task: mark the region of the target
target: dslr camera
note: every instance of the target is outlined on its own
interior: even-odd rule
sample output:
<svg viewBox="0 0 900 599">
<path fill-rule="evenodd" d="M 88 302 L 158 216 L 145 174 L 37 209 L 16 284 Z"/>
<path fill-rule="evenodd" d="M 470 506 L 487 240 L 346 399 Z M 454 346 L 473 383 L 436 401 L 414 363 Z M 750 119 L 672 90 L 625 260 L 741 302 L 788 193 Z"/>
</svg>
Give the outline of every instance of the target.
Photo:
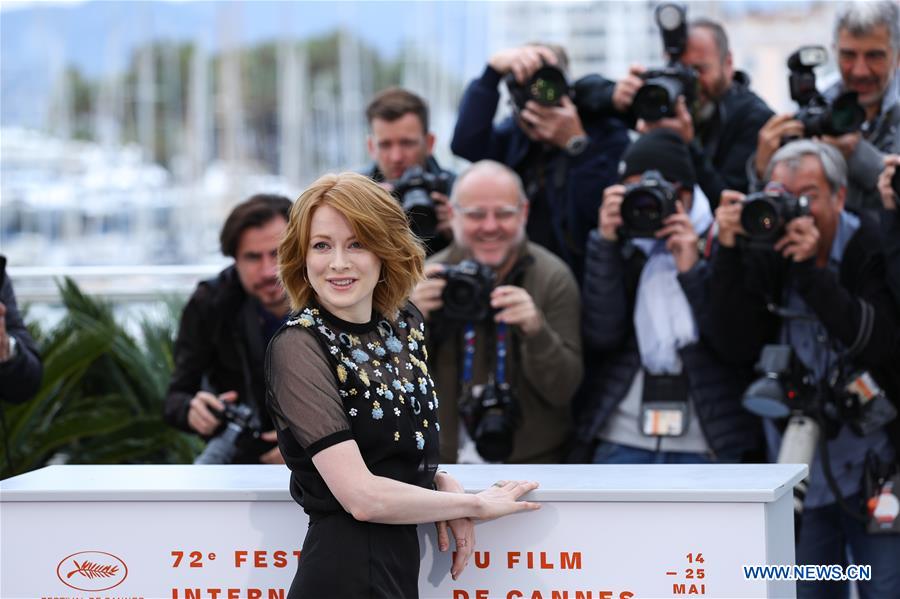
<svg viewBox="0 0 900 599">
<path fill-rule="evenodd" d="M 514 434 L 519 422 L 519 408 L 508 383 L 496 383 L 492 376 L 486 385 L 474 385 L 459 403 L 460 413 L 469 435 L 474 442 L 481 457 L 490 462 L 503 462 L 512 454 L 514 443 Z"/>
<path fill-rule="evenodd" d="M 824 135 L 837 136 L 858 131 L 865 120 L 865 111 L 859 103 L 857 92 L 849 91 L 843 93 L 830 104 L 817 89 L 814 68 L 825 63 L 827 59 L 827 52 L 823 46 L 803 46 L 788 57 L 787 66 L 790 71 L 789 82 L 791 97 L 801 107 L 794 117 L 804 125 L 804 136 L 811 137 Z"/>
<path fill-rule="evenodd" d="M 450 190 L 450 176 L 445 173 L 430 173 L 417 164 L 408 168 L 394 184 L 393 194 L 397 197 L 409 219 L 412 231 L 422 239 L 429 239 L 436 236 L 438 219 L 434 203 L 430 196 L 433 191 L 448 195 Z"/>
<path fill-rule="evenodd" d="M 621 209 L 623 224 L 619 231 L 620 237 L 631 238 L 653 238 L 656 231 L 662 228 L 664 220 L 669 216 L 676 213 L 677 187 L 666 181 L 658 171 L 652 170 L 643 173 L 639 182 L 626 186 Z"/>
<path fill-rule="evenodd" d="M 524 84 L 520 84 L 512 72 L 504 76 L 503 80 L 509 92 L 512 103 L 517 113 L 522 111 L 529 100 L 545 106 L 560 106 L 563 96 L 570 95 L 570 88 L 564 73 L 558 66 L 545 64 L 536 70 Z"/>
<path fill-rule="evenodd" d="M 257 416 L 253 408 L 245 404 L 225 402 L 223 411 L 216 415 L 223 421 L 224 427 L 221 432 L 211 439 L 201 453 L 194 459 L 194 464 L 228 464 L 232 463 L 240 442 L 246 439 L 259 439 L 261 431 Z"/>
<path fill-rule="evenodd" d="M 491 313 L 490 294 L 494 287 L 495 275 L 492 269 L 473 260 L 464 260 L 456 265 L 447 267 L 440 275 L 447 282 L 442 293 L 443 311 L 444 317 L 450 320 L 476 322 L 486 320 Z"/>
<path fill-rule="evenodd" d="M 640 76 L 645 82 L 635 95 L 632 104 L 632 109 L 636 117 L 651 122 L 675 116 L 677 98 L 683 95 L 689 111 L 693 114 L 698 97 L 698 89 L 699 81 L 695 70 L 681 63 L 680 58 L 684 54 L 687 42 L 686 7 L 671 3 L 665 3 L 658 6 L 655 11 L 655 18 L 660 30 L 665 51 L 669 57 L 669 62 L 664 68 L 648 70 Z"/>
<path fill-rule="evenodd" d="M 763 191 L 748 195 L 745 199 L 741 214 L 741 225 L 747 234 L 749 247 L 760 249 L 770 249 L 777 240 L 783 236 L 786 224 L 796 218 L 810 214 L 809 201 L 806 196 L 797 197 L 787 192 L 779 183 L 769 183 Z"/>
</svg>

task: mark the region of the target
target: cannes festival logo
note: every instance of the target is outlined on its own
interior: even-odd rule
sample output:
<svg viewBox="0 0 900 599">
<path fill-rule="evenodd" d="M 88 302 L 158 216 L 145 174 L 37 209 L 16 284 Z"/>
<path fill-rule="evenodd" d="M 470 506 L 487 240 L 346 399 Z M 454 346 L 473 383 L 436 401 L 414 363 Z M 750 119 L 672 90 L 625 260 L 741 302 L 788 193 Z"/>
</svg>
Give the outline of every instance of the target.
<svg viewBox="0 0 900 599">
<path fill-rule="evenodd" d="M 102 591 L 114 588 L 123 582 L 127 576 L 128 570 L 124 561 L 115 555 L 106 552 L 96 551 L 83 551 L 68 556 L 60 561 L 57 567 L 57 576 L 66 585 L 74 589 L 84 591 Z"/>
</svg>

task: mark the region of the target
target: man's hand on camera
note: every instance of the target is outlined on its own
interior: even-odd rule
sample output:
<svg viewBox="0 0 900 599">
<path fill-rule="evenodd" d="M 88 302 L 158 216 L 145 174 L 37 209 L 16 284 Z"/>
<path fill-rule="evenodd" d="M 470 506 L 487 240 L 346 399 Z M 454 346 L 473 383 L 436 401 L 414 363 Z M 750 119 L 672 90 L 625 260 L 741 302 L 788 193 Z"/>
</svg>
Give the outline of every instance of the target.
<svg viewBox="0 0 900 599">
<path fill-rule="evenodd" d="M 224 402 L 233 402 L 237 400 L 238 395 L 236 391 L 229 391 L 221 394 L 217 397 L 207 391 L 198 391 L 190 401 L 187 421 L 190 427 L 203 436 L 210 436 L 220 426 L 221 421 L 213 411 L 220 412 L 224 410 Z"/>
<path fill-rule="evenodd" d="M 900 167 L 900 155 L 896 154 L 889 154 L 884 157 L 884 163 L 885 167 L 882 171 L 879 177 L 877 186 L 882 200 L 883 205 L 886 210 L 896 210 L 899 199 L 896 195 L 891 185 L 892 178 Z"/>
<path fill-rule="evenodd" d="M 560 106 L 544 106 L 534 101 L 529 100 L 520 114 L 520 118 L 524 121 L 526 132 L 531 139 L 551 144 L 559 148 L 565 148 L 569 140 L 574 137 L 586 135 L 575 105 L 568 96 L 563 96 Z"/>
<path fill-rule="evenodd" d="M 630 66 L 628 75 L 621 79 L 615 84 L 612 96 L 612 102 L 615 109 L 621 113 L 626 113 L 630 110 L 634 97 L 644 82 L 640 76 L 647 69 L 640 65 L 634 64 Z"/>
<path fill-rule="evenodd" d="M 754 160 L 754 167 L 758 177 L 762 178 L 771 158 L 780 147 L 782 140 L 786 137 L 804 137 L 804 126 L 800 121 L 794 118 L 793 114 L 780 114 L 771 117 L 758 132 L 756 154 Z"/>
<path fill-rule="evenodd" d="M 530 78 L 532 74 L 545 64 L 556 65 L 557 61 L 556 55 L 547 47 L 536 45 L 528 45 L 521 47 L 506 49 L 494 54 L 488 61 L 489 66 L 502 75 L 512 72 L 519 83 L 523 84 Z"/>
<path fill-rule="evenodd" d="M 694 139 L 694 128 L 691 116 L 683 96 L 679 96 L 676 102 L 676 113 L 674 117 L 661 119 L 657 121 L 651 122 L 640 119 L 637 124 L 636 130 L 642 134 L 658 128 L 666 128 L 675 131 L 687 145 Z"/>
<path fill-rule="evenodd" d="M 733 248 L 736 243 L 736 236 L 745 234 L 740 221 L 745 194 L 734 190 L 724 190 L 720 197 L 720 202 L 715 212 L 715 217 L 718 228 L 718 240 L 721 245 L 725 247 Z"/>
<path fill-rule="evenodd" d="M 267 464 L 284 464 L 285 462 L 278 446 L 260 455 L 259 459 L 260 463 Z M 261 433 L 260 438 L 264 441 L 277 443 L 277 432 L 273 430 Z"/>
<path fill-rule="evenodd" d="M 599 224 L 598 228 L 601 236 L 608 241 L 615 242 L 618 240 L 618 229 L 623 225 L 623 221 L 621 213 L 621 207 L 624 197 L 625 186 L 617 184 L 606 188 L 603 193 L 603 201 L 599 210 Z"/>
<path fill-rule="evenodd" d="M 822 135 L 820 140 L 834 147 L 840 151 L 845 160 L 849 160 L 856 148 L 862 138 L 860 130 L 855 132 L 837 136 Z"/>
<path fill-rule="evenodd" d="M 453 238 L 448 205 L 449 201 L 448 195 L 438 192 L 433 192 L 429 195 L 434 202 L 437 219 L 436 231 L 441 236 L 448 240 Z"/>
<path fill-rule="evenodd" d="M 491 307 L 499 311 L 495 316 L 495 321 L 517 326 L 526 337 L 538 333 L 543 325 L 543 318 L 529 293 L 523 288 L 510 285 L 505 285 L 495 288 L 491 293 Z"/>
<path fill-rule="evenodd" d="M 679 199 L 676 203 L 676 214 L 671 215 L 663 221 L 663 227 L 654 234 L 660 239 L 666 238 L 666 247 L 673 255 L 677 270 L 681 273 L 687 272 L 699 261 L 699 238 L 681 201 Z"/>
<path fill-rule="evenodd" d="M 811 216 L 802 216 L 789 221 L 785 228 L 786 232 L 784 236 L 775 243 L 774 250 L 782 253 L 785 258 L 789 258 L 796 262 L 802 262 L 816 257 L 820 235 Z"/>
<path fill-rule="evenodd" d="M 427 278 L 419 282 L 410 296 L 410 300 L 422 313 L 425 319 L 428 320 L 432 312 L 443 307 L 442 294 L 447 282 L 444 278 L 436 276 L 445 270 L 444 265 L 435 263 L 425 265 L 424 273 Z"/>
</svg>

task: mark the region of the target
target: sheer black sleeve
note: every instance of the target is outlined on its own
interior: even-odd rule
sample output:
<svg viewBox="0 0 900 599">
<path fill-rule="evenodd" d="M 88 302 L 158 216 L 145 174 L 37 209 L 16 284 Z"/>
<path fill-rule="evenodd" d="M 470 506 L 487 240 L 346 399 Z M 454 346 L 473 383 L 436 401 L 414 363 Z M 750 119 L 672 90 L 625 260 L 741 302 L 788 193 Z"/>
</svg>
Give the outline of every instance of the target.
<svg viewBox="0 0 900 599">
<path fill-rule="evenodd" d="M 352 438 L 349 420 L 345 412 L 334 373 L 323 348 L 312 333 L 302 329 L 288 327 L 274 338 L 269 348 L 267 379 L 269 390 L 269 408 L 275 425 L 281 430 L 289 429 L 291 433 L 310 456 L 330 446 Z"/>
</svg>

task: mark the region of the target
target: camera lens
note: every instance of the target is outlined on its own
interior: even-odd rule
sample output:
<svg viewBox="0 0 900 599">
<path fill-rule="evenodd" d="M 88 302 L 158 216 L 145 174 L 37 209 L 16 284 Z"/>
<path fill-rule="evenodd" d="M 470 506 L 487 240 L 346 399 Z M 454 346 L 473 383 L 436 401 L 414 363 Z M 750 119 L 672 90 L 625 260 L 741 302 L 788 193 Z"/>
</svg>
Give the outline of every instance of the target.
<svg viewBox="0 0 900 599">
<path fill-rule="evenodd" d="M 771 237 L 776 231 L 780 222 L 779 213 L 776 205 L 769 198 L 757 198 L 749 200 L 744 206 L 741 213 L 741 225 L 750 237 Z"/>
<path fill-rule="evenodd" d="M 830 123 L 831 134 L 840 135 L 857 131 L 865 120 L 865 114 L 864 110 L 858 103 L 858 97 L 855 91 L 843 94 L 837 98 L 831 106 L 830 117 Z"/>
<path fill-rule="evenodd" d="M 487 461 L 496 462 L 504 461 L 511 455 L 513 448 L 514 432 L 509 417 L 500 409 L 490 409 L 484 413 L 476 433 L 476 448 L 479 454 Z"/>
<path fill-rule="evenodd" d="M 562 97 L 568 93 L 568 85 L 562 72 L 557 68 L 548 66 L 544 66 L 537 70 L 532 77 L 528 86 L 529 94 L 532 99 L 540 104 L 547 106 L 560 105 Z"/>
<path fill-rule="evenodd" d="M 663 213 L 662 200 L 656 191 L 644 188 L 639 188 L 626 195 L 621 206 L 621 212 L 624 223 L 634 236 L 652 237 L 654 232 L 662 227 Z"/>
</svg>

